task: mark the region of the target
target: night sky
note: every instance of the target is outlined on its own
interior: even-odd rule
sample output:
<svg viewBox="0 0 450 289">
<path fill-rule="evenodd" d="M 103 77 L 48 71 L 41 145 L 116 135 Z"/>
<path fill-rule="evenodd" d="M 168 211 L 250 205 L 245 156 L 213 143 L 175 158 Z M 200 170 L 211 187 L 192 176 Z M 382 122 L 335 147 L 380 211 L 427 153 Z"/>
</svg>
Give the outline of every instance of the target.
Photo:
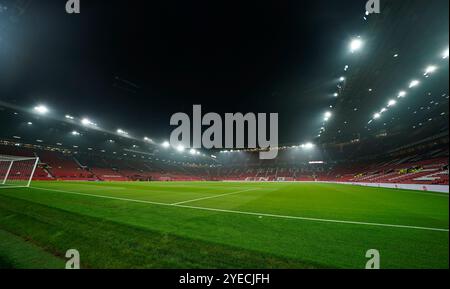
<svg viewBox="0 0 450 289">
<path fill-rule="evenodd" d="M 157 1 L 113 1 L 81 0 L 81 15 L 67 15 L 64 8 L 65 1 L 31 1 L 23 15 L 15 21 L 0 18 L 3 27 L 0 42 L 0 95 L 2 100 L 25 107 L 43 103 L 64 115 L 68 113 L 79 117 L 88 116 L 103 126 L 120 127 L 134 134 L 147 135 L 156 138 L 167 138 L 170 133 L 169 118 L 175 112 L 191 113 L 193 104 L 202 104 L 204 112 L 278 112 L 280 117 L 279 132 L 280 143 L 299 143 L 316 135 L 318 124 L 314 119 L 328 107 L 330 95 L 336 87 L 333 81 L 342 69 L 343 55 L 350 39 L 362 31 L 366 0 L 327 1 Z M 4 4 L 11 1 L 0 0 Z"/>
</svg>

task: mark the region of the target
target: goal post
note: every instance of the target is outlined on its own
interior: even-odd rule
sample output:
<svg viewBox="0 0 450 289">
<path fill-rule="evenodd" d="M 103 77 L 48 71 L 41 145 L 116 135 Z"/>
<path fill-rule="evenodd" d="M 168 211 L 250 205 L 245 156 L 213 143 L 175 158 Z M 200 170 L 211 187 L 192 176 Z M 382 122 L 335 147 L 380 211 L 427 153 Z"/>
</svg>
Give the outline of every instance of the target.
<svg viewBox="0 0 450 289">
<path fill-rule="evenodd" d="M 24 157 L 12 156 L 0 155 L 0 188 L 15 187 L 29 187 L 37 167 L 39 161 L 39 157 Z"/>
</svg>

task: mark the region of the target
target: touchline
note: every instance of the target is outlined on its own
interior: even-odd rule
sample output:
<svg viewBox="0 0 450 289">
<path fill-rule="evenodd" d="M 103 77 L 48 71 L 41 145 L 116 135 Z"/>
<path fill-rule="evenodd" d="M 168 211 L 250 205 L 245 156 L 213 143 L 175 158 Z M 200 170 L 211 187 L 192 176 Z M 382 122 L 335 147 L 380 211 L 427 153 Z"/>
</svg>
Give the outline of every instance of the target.
<svg viewBox="0 0 450 289">
<path fill-rule="evenodd" d="M 180 112 L 173 114 L 170 120 L 170 125 L 177 126 L 172 132 L 170 138 L 170 144 L 174 147 L 189 147 L 197 149 L 203 148 L 208 149 L 220 149 L 224 148 L 231 149 L 248 149 L 261 148 L 262 150 L 259 155 L 260 159 L 275 159 L 278 153 L 278 113 L 249 113 L 245 114 L 239 113 L 225 113 L 225 120 L 223 121 L 221 115 L 213 112 L 209 112 L 202 116 L 202 110 L 201 105 L 193 105 L 192 124 L 190 116 L 185 113 Z M 247 138 L 244 134 L 247 126 Z M 267 118 L 269 118 L 269 126 L 267 126 Z"/>
</svg>

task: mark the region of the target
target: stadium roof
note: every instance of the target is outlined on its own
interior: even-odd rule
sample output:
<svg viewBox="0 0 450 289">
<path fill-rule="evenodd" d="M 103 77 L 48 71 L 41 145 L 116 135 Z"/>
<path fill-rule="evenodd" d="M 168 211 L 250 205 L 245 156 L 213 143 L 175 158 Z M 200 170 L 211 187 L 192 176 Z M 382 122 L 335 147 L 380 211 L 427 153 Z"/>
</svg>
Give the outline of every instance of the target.
<svg viewBox="0 0 450 289">
<path fill-rule="evenodd" d="M 448 11 L 442 7 L 448 7 L 448 1 L 445 5 L 437 0 L 425 3 L 421 1 L 386 1 L 382 12 L 379 16 L 367 16 L 366 27 L 359 35 L 365 46 L 359 52 L 343 56 L 341 75 L 345 76 L 345 81 L 338 84 L 333 109 L 333 119 L 323 125 L 325 132 L 320 132 L 322 142 L 339 142 L 384 134 L 412 134 L 423 125 L 430 121 L 436 129 L 435 133 L 446 129 L 448 132 L 448 59 L 444 59 L 443 53 L 448 47 Z M 409 87 L 410 82 L 418 78 L 421 84 L 416 87 Z M 432 65 L 433 73 L 423 73 Z"/>
<path fill-rule="evenodd" d="M 240 7 L 235 24 L 229 23 L 229 13 L 235 13 L 235 7 L 222 4 L 220 13 L 206 3 L 193 7 L 185 5 L 171 9 L 162 5 L 138 11 L 117 9 L 120 2 L 111 1 L 111 5 L 92 4 L 90 11 L 68 23 L 65 13 L 58 13 L 53 3 L 43 1 L 38 4 L 14 0 L 9 8 L 24 3 L 26 9 L 9 9 L 2 12 L 0 49 L 0 57 L 9 73 L 0 75 L 2 138 L 23 137 L 35 141 L 91 146 L 110 147 L 122 142 L 132 149 L 145 146 L 150 152 L 162 150 L 160 146 L 168 137 L 170 115 L 178 111 L 189 112 L 192 104 L 201 103 L 210 111 L 222 112 L 255 111 L 280 113 L 280 140 L 282 146 L 297 146 L 313 141 L 324 144 L 349 142 L 378 136 L 397 135 L 401 141 L 403 135 L 422 137 L 424 130 L 430 135 L 448 131 L 448 57 L 443 57 L 448 48 L 448 1 L 384 1 L 381 15 L 364 15 L 360 1 L 348 1 L 345 5 L 319 1 L 299 6 L 292 4 L 275 8 L 270 5 Z M 202 8 L 219 18 L 213 19 L 209 16 L 192 20 L 189 10 Z M 336 5 L 333 15 L 324 12 L 323 5 Z M 254 21 L 248 23 L 247 16 L 256 10 L 260 12 Z M 116 24 L 110 21 L 119 10 L 122 18 Z M 415 87 L 408 87 L 415 78 L 421 82 Z M 49 38 L 38 37 L 44 30 Z M 105 18 L 99 10 L 112 14 Z M 116 31 L 114 35 L 103 33 L 110 30 Z M 134 28 L 141 33 L 129 34 Z M 402 90 L 407 96 L 398 97 Z M 41 19 L 37 26 L 35 18 Z"/>
</svg>

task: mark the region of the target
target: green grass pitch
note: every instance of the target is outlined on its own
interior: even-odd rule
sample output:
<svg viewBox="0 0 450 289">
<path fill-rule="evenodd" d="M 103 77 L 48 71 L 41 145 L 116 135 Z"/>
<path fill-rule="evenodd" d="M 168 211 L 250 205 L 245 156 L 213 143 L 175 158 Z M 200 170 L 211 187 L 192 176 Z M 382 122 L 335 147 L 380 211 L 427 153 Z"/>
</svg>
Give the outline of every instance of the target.
<svg viewBox="0 0 450 289">
<path fill-rule="evenodd" d="M 80 251 L 81 268 L 364 268 L 367 261 L 365 254 L 370 248 L 380 251 L 381 268 L 449 268 L 449 198 L 447 194 L 316 183 L 236 183 L 214 182 L 156 182 L 152 183 L 110 182 L 33 182 L 31 188 L 0 188 L 0 268 L 65 268 L 65 251 L 73 249 Z"/>
</svg>

